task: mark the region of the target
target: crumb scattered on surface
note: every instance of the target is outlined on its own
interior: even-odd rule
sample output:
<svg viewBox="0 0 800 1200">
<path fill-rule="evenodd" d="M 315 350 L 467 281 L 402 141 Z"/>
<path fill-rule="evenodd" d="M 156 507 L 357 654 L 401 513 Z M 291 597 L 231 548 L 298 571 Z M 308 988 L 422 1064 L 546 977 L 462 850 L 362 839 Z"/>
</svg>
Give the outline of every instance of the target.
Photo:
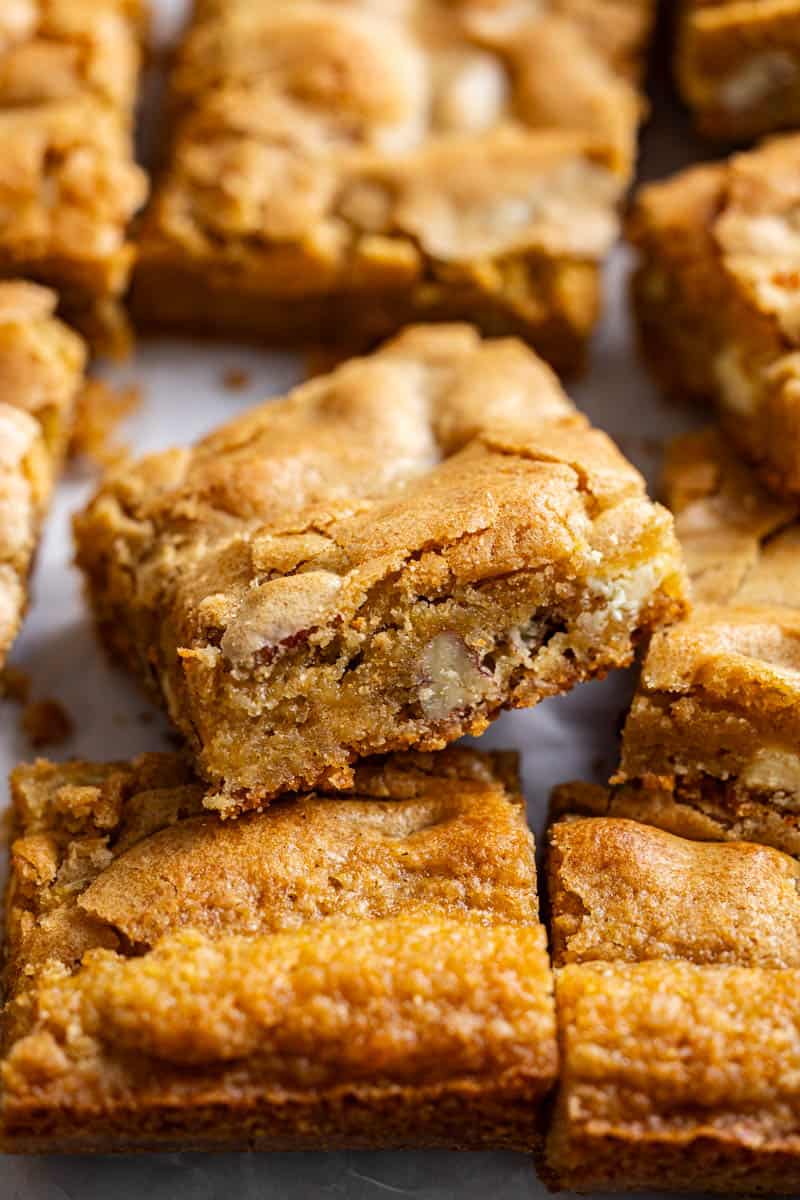
<svg viewBox="0 0 800 1200">
<path fill-rule="evenodd" d="M 223 385 L 226 389 L 236 391 L 243 390 L 249 386 L 251 382 L 251 376 L 249 372 L 240 368 L 228 368 L 223 372 L 222 379 Z"/>
<path fill-rule="evenodd" d="M 0 673 L 0 697 L 19 704 L 26 703 L 30 695 L 31 683 L 30 677 L 23 671 L 17 668 L 7 666 Z"/>
<path fill-rule="evenodd" d="M 117 426 L 141 405 L 141 389 L 133 385 L 123 388 L 114 388 L 101 379 L 89 379 L 79 398 L 70 449 L 71 456 L 84 456 L 103 468 L 119 464 L 129 453 L 128 448 L 116 439 Z"/>
<path fill-rule="evenodd" d="M 27 704 L 22 714 L 21 725 L 23 732 L 35 748 L 59 744 L 65 741 L 73 733 L 73 723 L 68 713 L 58 701 L 51 699 L 42 699 Z"/>
</svg>

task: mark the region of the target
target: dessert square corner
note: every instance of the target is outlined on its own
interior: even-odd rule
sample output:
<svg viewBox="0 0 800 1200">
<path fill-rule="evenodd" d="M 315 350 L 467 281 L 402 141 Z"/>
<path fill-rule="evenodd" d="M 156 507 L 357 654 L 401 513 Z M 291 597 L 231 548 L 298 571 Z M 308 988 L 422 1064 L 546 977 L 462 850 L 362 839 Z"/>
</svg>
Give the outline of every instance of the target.
<svg viewBox="0 0 800 1200">
<path fill-rule="evenodd" d="M 187 1149 L 312 1149 L 420 1146 L 528 1149 L 541 1135 L 541 1106 L 556 1074 L 555 1016 L 545 935 L 538 918 L 533 843 L 509 759 L 455 749 L 442 754 L 398 756 L 360 766 L 352 796 L 299 796 L 227 823 L 202 808 L 203 788 L 177 755 L 146 755 L 128 764 L 40 763 L 16 770 L 12 782 L 15 825 L 7 909 L 6 1006 L 3 1016 L 2 1146 L 10 1152 Z"/>
<path fill-rule="evenodd" d="M 227 815 L 266 803 L 280 792 L 320 786 L 351 787 L 353 761 L 372 754 L 405 749 L 437 750 L 467 733 L 478 734 L 505 708 L 526 706 L 631 662 L 637 642 L 685 610 L 684 570 L 669 513 L 647 497 L 642 479 L 608 438 L 576 411 L 545 364 L 516 339 L 483 339 L 469 326 L 413 327 L 375 353 L 302 385 L 284 399 L 254 408 L 189 449 L 156 454 L 111 475 L 76 523 L 78 554 L 102 638 L 164 704 L 197 757 L 201 773 L 212 785 L 207 802 Z"/>
</svg>

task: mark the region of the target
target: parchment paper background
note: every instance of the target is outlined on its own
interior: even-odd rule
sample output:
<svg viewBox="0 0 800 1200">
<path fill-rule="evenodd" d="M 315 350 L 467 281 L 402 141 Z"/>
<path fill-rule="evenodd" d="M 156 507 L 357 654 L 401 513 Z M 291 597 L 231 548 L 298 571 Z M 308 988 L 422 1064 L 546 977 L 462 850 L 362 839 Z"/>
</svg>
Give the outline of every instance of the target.
<svg viewBox="0 0 800 1200">
<path fill-rule="evenodd" d="M 107 1157 L 0 1157 L 0 1200 L 305 1200 L 310 1197 L 383 1200 L 393 1196 L 425 1200 L 542 1200 L 547 1195 L 526 1156 L 509 1154 L 401 1153 L 199 1155 L 185 1154 Z M 81 597 L 79 576 L 71 564 L 70 517 L 91 492 L 96 479 L 86 467 L 73 469 L 61 485 L 37 563 L 34 604 L 11 661 L 32 677 L 34 697 L 55 697 L 63 703 L 75 723 L 75 734 L 58 752 L 57 757 L 115 758 L 167 747 L 165 725 L 125 676 L 109 668 L 96 646 Z M 144 404 L 125 426 L 126 440 L 141 452 L 188 442 L 244 408 L 301 380 L 304 370 L 302 359 L 232 345 L 210 346 L 185 340 L 162 339 L 141 343 L 132 362 L 106 372 L 117 382 L 135 382 L 143 388 Z M 481 746 L 513 747 L 521 753 L 531 824 L 540 831 L 550 787 L 568 778 L 606 779 L 617 758 L 616 727 L 629 695 L 631 680 L 622 673 L 526 711 L 504 715 L 481 740 Z M 654 485 L 664 439 L 692 422 L 693 417 L 664 403 L 636 361 L 627 313 L 626 284 L 631 255 L 621 246 L 613 255 L 606 273 L 606 314 L 594 342 L 590 373 L 569 390 L 596 423 L 610 432 Z M 651 179 L 710 152 L 694 143 L 668 89 L 665 48 L 658 45 L 652 74 L 653 115 L 644 137 L 640 175 Z M 8 803 L 4 780 L 14 764 L 34 754 L 18 727 L 19 708 L 0 702 L 0 809 Z M 154 0 L 163 45 L 180 25 L 184 0 Z M 230 369 L 247 372 L 248 386 L 238 392 L 223 387 L 223 376 Z M 152 140 L 154 119 L 144 140 Z"/>
</svg>

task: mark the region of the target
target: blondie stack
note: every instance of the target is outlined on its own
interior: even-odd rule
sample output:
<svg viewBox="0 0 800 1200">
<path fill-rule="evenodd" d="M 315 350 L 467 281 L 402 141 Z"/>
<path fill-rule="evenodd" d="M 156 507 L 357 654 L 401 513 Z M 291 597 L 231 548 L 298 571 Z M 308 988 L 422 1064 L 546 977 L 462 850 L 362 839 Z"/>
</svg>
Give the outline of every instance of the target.
<svg viewBox="0 0 800 1200">
<path fill-rule="evenodd" d="M 344 341 L 364 346 L 414 320 L 468 319 L 489 332 L 522 335 L 560 369 L 578 366 L 598 309 L 598 268 L 616 236 L 618 202 L 630 176 L 643 102 L 636 87 L 654 11 L 652 0 L 521 0 L 406 0 L 387 6 L 360 0 L 293 0 L 269 6 L 246 0 L 201 0 L 177 58 L 172 85 L 173 144 L 165 174 L 145 222 L 135 293 L 137 311 L 145 323 L 286 342 Z"/>
<path fill-rule="evenodd" d="M 56 296 L 45 288 L 23 281 L 0 282 L 0 668 L 20 627 L 27 602 L 28 578 L 44 517 L 66 448 L 75 400 L 84 382 L 85 347 L 79 337 L 53 318 Z"/>
<path fill-rule="evenodd" d="M 95 338 L 118 344 L 125 324 L 117 301 L 127 287 L 134 251 L 126 236 L 128 222 L 145 198 L 145 177 L 132 158 L 132 122 L 145 8 L 138 0 L 11 0 L 0 8 L 0 275 L 26 275 L 56 288 L 63 312 Z"/>
<path fill-rule="evenodd" d="M 669 513 L 647 499 L 642 480 L 610 441 L 577 413 L 544 363 L 516 340 L 483 340 L 468 325 L 412 328 L 369 358 L 358 359 L 236 419 L 191 449 L 152 456 L 111 475 L 76 524 L 78 554 L 102 638 L 166 706 L 211 786 L 205 803 L 227 816 L 266 804 L 284 791 L 352 786 L 354 760 L 404 748 L 440 749 L 465 733 L 479 734 L 503 708 L 527 706 L 631 661 L 636 640 L 685 611 L 683 568 Z"/>
<path fill-rule="evenodd" d="M 555 1186 L 583 1192 L 648 1188 L 722 1193 L 795 1193 L 800 1185 L 800 918 L 797 861 L 770 848 L 742 843 L 700 844 L 625 819 L 574 819 L 557 822 L 550 834 L 549 877 L 561 1068 L 554 1118 L 548 1137 L 546 1164 Z"/>
</svg>

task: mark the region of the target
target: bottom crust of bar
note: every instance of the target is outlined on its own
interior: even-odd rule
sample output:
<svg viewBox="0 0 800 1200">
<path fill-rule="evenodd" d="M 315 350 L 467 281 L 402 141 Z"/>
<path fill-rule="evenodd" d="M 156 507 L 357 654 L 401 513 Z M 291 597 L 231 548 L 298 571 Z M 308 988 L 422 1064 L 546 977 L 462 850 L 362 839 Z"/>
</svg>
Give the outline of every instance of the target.
<svg viewBox="0 0 800 1200">
<path fill-rule="evenodd" d="M 597 319 L 600 305 L 600 283 L 597 265 L 587 261 L 529 257 L 420 280 L 411 287 L 291 296 L 262 292 L 235 273 L 224 273 L 207 263 L 190 264 L 185 260 L 148 254 L 146 245 L 133 282 L 132 303 L 134 319 L 140 328 L 239 338 L 280 345 L 336 345 L 353 353 L 369 348 L 409 323 L 469 320 L 488 335 L 519 336 L 528 342 L 561 373 L 576 373 L 584 368 L 587 339 Z"/>
</svg>

